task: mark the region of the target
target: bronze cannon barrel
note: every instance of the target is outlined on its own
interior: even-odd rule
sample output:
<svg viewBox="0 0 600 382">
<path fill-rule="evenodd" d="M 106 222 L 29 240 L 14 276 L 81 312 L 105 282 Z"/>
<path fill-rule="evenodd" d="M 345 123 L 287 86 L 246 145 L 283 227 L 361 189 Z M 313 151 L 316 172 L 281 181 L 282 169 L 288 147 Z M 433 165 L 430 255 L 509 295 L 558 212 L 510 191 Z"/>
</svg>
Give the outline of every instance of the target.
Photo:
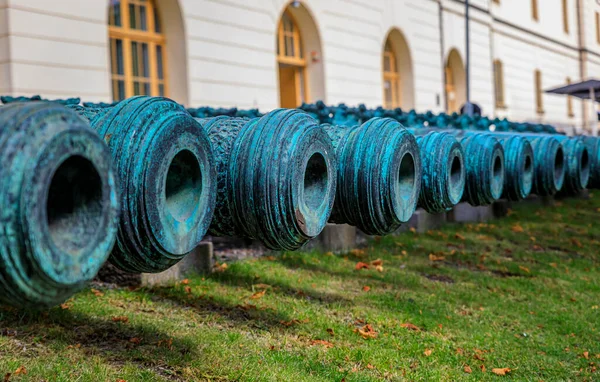
<svg viewBox="0 0 600 382">
<path fill-rule="evenodd" d="M 338 157 L 338 176 L 337 191 L 332 215 L 330 221 L 336 223 L 345 223 L 356 226 L 366 233 L 373 235 L 384 235 L 393 232 L 403 223 L 408 221 L 416 209 L 421 183 L 421 158 L 415 137 L 396 121 L 388 118 L 374 118 L 359 126 L 346 127 L 323 125 L 333 143 Z"/>
<path fill-rule="evenodd" d="M 107 258 L 115 241 L 119 208 L 118 188 L 109 150 L 85 120 L 71 110 L 57 104 L 42 102 L 26 102 L 0 106 L 0 303 L 31 308 L 49 307 L 63 302 L 93 278 Z"/>
<path fill-rule="evenodd" d="M 277 109 L 259 118 L 252 119 L 229 117 L 197 119 L 207 130 L 216 154 L 218 186 L 216 212 L 210 228 L 210 233 L 217 236 L 237 236 L 260 240 L 268 248 L 282 250 L 295 250 L 320 233 L 326 224 L 332 210 L 336 188 L 337 162 L 333 147 L 325 131 L 313 118 L 298 110 Z"/>
<path fill-rule="evenodd" d="M 72 106 L 82 115 L 89 119 L 91 125 L 103 138 L 109 148 L 116 166 L 121 193 L 121 216 L 116 245 L 109 260 L 121 269 L 130 272 L 161 272 L 175 264 L 198 245 L 209 227 L 214 211 L 216 192 L 216 175 L 215 162 L 211 144 L 206 131 L 178 104 L 166 98 L 141 96 L 127 99 L 111 107 L 97 108 Z"/>
</svg>

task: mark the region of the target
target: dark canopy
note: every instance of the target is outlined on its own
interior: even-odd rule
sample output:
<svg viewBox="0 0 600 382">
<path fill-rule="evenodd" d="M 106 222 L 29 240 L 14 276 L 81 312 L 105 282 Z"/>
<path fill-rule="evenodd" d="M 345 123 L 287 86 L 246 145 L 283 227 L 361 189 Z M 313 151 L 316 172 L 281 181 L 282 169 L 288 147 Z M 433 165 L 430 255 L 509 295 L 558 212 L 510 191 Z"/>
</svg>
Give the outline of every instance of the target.
<svg viewBox="0 0 600 382">
<path fill-rule="evenodd" d="M 551 89 L 544 91 L 547 93 L 558 94 L 562 94 L 572 96 L 583 99 L 590 99 L 590 90 L 594 91 L 594 96 L 596 100 L 600 100 L 600 80 L 594 79 L 589 79 L 584 81 L 577 83 L 570 84 L 563 86 Z"/>
</svg>

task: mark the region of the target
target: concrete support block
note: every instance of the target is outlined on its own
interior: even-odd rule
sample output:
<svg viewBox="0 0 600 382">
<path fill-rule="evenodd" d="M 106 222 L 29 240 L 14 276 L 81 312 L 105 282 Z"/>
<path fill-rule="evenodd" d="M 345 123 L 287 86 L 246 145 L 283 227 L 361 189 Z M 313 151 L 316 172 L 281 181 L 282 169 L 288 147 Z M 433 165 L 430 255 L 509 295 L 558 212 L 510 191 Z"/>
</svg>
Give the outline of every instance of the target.
<svg viewBox="0 0 600 382">
<path fill-rule="evenodd" d="M 496 218 L 501 218 L 507 216 L 508 212 L 508 210 L 512 208 L 511 202 L 510 202 L 506 200 L 500 200 L 498 201 L 497 201 L 492 204 L 493 216 Z"/>
<path fill-rule="evenodd" d="M 404 232 L 410 230 L 410 228 L 414 228 L 417 232 L 422 233 L 432 230 L 441 228 L 447 221 L 447 213 L 445 212 L 440 213 L 436 214 L 431 214 L 422 209 L 417 209 L 408 222 L 402 225 L 398 231 L 399 232 Z"/>
<path fill-rule="evenodd" d="M 203 242 L 187 255 L 184 259 L 174 266 L 163 272 L 154 274 L 147 274 L 145 273 L 141 275 L 141 286 L 151 286 L 172 284 L 188 275 L 197 273 L 206 274 L 211 272 L 215 264 L 213 246 L 212 242 Z"/>
<path fill-rule="evenodd" d="M 452 211 L 448 212 L 448 221 L 453 222 L 465 223 L 480 222 L 485 222 L 493 219 L 494 215 L 493 206 L 480 206 L 474 207 L 467 203 L 460 203 L 454 207 Z"/>
<path fill-rule="evenodd" d="M 328 223 L 319 236 L 312 240 L 306 248 L 309 249 L 319 249 L 324 251 L 339 252 L 348 251 L 356 247 L 356 241 L 357 231 L 356 227 L 345 224 L 330 224 Z"/>
</svg>

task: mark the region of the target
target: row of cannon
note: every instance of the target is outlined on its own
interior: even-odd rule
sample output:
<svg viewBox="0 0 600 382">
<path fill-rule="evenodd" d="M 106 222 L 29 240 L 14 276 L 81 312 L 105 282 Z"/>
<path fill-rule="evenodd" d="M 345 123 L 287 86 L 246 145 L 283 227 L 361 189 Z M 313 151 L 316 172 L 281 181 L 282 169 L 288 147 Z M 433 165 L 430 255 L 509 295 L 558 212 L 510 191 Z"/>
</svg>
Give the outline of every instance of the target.
<svg viewBox="0 0 600 382">
<path fill-rule="evenodd" d="M 587 186 L 600 187 L 600 147 L 597 138 L 570 138 L 558 135 L 490 133 L 452 129 L 415 128 L 408 129 L 392 118 L 373 118 L 357 126 L 325 125 L 301 110 L 278 109 L 256 118 L 227 117 L 195 118 L 176 102 L 161 97 L 134 97 L 112 105 L 81 106 L 78 102 L 61 103 L 24 99 L 2 99 L 8 103 L 0 108 L 0 303 L 21 307 L 48 307 L 64 301 L 94 277 L 106 259 L 126 272 L 162 272 L 175 264 L 195 248 L 206 234 L 252 238 L 275 250 L 297 250 L 321 232 L 327 222 L 350 224 L 373 236 L 394 233 L 420 207 L 431 213 L 447 211 L 462 200 L 475 206 L 488 205 L 501 198 L 519 202 L 531 193 L 539 195 L 574 195 Z"/>
</svg>

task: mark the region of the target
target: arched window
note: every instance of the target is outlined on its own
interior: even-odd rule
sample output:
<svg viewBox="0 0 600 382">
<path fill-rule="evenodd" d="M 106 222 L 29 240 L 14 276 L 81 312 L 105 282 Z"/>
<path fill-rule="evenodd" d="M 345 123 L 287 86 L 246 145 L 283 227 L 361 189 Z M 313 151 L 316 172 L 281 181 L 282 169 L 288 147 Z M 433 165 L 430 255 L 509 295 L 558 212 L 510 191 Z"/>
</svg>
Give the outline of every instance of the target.
<svg viewBox="0 0 600 382">
<path fill-rule="evenodd" d="M 109 7 L 109 30 L 111 69 L 113 100 L 120 100 L 137 95 L 166 96 L 168 93 L 166 77 L 167 70 L 166 63 L 165 37 L 157 10 L 155 0 L 111 0 Z"/>
<path fill-rule="evenodd" d="M 496 107 L 499 108 L 505 108 L 504 91 L 503 63 L 498 59 L 494 61 L 493 69 L 494 68 L 495 95 Z"/>
<path fill-rule="evenodd" d="M 400 78 L 399 76 L 396 55 L 388 39 L 386 42 L 383 57 L 383 75 L 384 97 L 384 107 L 388 109 L 392 109 L 400 106 L 401 102 L 400 83 Z"/>
<path fill-rule="evenodd" d="M 279 26 L 277 44 L 277 58 L 279 66 L 280 100 L 281 107 L 288 108 L 294 108 L 307 101 L 307 92 L 306 61 L 299 28 L 290 13 L 286 10 L 283 14 Z"/>
</svg>

